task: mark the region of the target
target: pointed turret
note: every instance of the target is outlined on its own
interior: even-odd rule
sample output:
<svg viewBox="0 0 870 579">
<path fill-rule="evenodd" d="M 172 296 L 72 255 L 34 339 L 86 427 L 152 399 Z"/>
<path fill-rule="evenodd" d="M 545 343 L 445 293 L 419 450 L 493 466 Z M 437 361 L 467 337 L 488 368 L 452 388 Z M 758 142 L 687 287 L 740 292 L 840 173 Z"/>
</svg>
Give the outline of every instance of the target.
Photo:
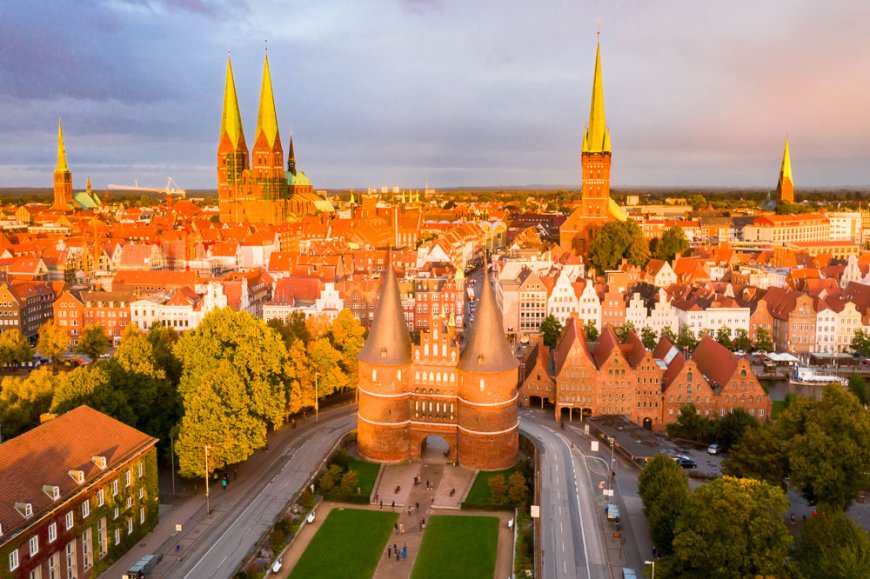
<svg viewBox="0 0 870 579">
<path fill-rule="evenodd" d="M 388 259 L 385 276 L 380 289 L 377 310 L 368 336 L 363 347 L 357 356 L 359 360 L 373 365 L 390 366 L 406 365 L 411 363 L 411 341 L 402 306 L 398 283 L 392 264 L 392 254 L 390 253 Z"/>
<path fill-rule="evenodd" d="M 786 139 L 777 188 L 777 196 L 780 201 L 794 202 L 794 186 L 790 159 L 789 142 L 787 137 Z"/>
<path fill-rule="evenodd" d="M 519 363 L 510 348 L 503 330 L 502 315 L 496 300 L 486 267 L 484 267 L 483 281 L 476 319 L 471 328 L 469 338 L 465 348 L 461 354 L 458 367 L 463 370 L 473 372 L 493 373 L 507 371 L 518 367 Z"/>
<path fill-rule="evenodd" d="M 294 177 L 297 173 L 295 153 L 294 148 L 292 131 L 291 129 L 288 148 L 287 169 Z"/>
<path fill-rule="evenodd" d="M 66 158 L 62 124 L 61 120 L 59 118 L 58 123 L 57 164 L 56 171 L 69 172 L 69 170 Z"/>
<path fill-rule="evenodd" d="M 269 148 L 273 147 L 278 137 L 278 124 L 268 59 L 267 55 L 264 60 L 264 66 L 257 121 L 255 140 L 261 134 L 265 135 Z"/>
<path fill-rule="evenodd" d="M 596 54 L 589 122 L 584 139 L 582 152 L 591 153 L 611 153 L 609 132 L 606 125 L 605 116 L 600 51 L 600 43 L 597 43 Z"/>
<path fill-rule="evenodd" d="M 242 122 L 237 97 L 230 58 L 228 56 L 224 99 L 222 115 L 220 139 L 227 135 L 232 143 L 233 148 L 245 147 L 245 145 Z"/>
</svg>

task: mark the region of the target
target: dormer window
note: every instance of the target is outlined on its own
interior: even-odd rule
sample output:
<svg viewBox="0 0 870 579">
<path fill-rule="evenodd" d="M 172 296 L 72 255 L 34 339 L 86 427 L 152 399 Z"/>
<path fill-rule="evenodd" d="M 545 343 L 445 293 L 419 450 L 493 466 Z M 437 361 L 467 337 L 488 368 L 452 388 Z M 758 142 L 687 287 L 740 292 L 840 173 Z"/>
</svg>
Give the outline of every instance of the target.
<svg viewBox="0 0 870 579">
<path fill-rule="evenodd" d="M 81 484 L 84 482 L 84 472 L 80 470 L 70 470 L 69 473 L 70 476 L 76 483 Z"/>
<path fill-rule="evenodd" d="M 15 508 L 23 518 L 27 519 L 33 516 L 32 504 L 28 502 L 15 502 Z"/>
<path fill-rule="evenodd" d="M 105 456 L 97 455 L 92 457 L 92 460 L 97 467 L 101 470 L 105 470 L 107 466 L 107 461 Z"/>
<path fill-rule="evenodd" d="M 54 485 L 43 485 L 42 490 L 53 500 L 58 500 L 60 497 L 60 490 L 58 486 Z"/>
</svg>

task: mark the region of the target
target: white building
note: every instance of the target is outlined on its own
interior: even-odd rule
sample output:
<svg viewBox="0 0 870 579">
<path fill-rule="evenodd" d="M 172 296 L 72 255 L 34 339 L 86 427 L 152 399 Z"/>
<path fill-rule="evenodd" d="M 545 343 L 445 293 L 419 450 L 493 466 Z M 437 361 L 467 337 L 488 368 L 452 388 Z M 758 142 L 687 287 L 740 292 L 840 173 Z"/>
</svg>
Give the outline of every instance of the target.
<svg viewBox="0 0 870 579">
<path fill-rule="evenodd" d="M 326 315 L 330 321 L 335 320 L 338 315 L 344 307 L 344 302 L 339 293 L 335 288 L 335 284 L 331 282 L 327 282 L 314 304 L 315 310 L 318 315 Z"/>
<path fill-rule="evenodd" d="M 826 214 L 830 224 L 830 241 L 852 241 L 861 245 L 862 239 L 862 213 L 857 212 L 831 212 Z"/>
<path fill-rule="evenodd" d="M 573 313 L 579 309 L 579 301 L 571 278 L 567 269 L 562 269 L 558 274 L 547 303 L 547 315 L 553 315 L 564 326 Z"/>
</svg>

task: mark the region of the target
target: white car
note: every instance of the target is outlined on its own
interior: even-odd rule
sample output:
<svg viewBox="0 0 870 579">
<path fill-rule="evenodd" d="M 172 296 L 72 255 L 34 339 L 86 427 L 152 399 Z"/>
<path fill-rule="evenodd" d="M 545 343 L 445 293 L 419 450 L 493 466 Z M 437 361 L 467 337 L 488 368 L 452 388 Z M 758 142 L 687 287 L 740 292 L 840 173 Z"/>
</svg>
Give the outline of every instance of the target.
<svg viewBox="0 0 870 579">
<path fill-rule="evenodd" d="M 708 454 L 713 455 L 717 455 L 719 452 L 719 445 L 715 443 L 710 445 L 707 449 Z"/>
</svg>

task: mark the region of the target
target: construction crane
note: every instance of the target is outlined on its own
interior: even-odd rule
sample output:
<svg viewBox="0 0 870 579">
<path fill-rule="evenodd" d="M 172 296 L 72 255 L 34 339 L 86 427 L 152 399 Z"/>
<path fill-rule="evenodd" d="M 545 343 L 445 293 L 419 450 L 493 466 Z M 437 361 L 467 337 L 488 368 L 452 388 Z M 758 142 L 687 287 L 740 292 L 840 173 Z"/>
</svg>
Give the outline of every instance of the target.
<svg viewBox="0 0 870 579">
<path fill-rule="evenodd" d="M 141 187 L 138 185 L 138 181 L 135 181 L 133 186 L 111 184 L 108 185 L 108 190 L 134 191 L 153 192 L 167 194 L 167 200 L 171 200 L 171 195 L 176 195 L 182 198 L 186 198 L 186 190 L 179 188 L 172 178 L 173 177 L 168 177 L 167 185 L 163 188 Z"/>
</svg>

